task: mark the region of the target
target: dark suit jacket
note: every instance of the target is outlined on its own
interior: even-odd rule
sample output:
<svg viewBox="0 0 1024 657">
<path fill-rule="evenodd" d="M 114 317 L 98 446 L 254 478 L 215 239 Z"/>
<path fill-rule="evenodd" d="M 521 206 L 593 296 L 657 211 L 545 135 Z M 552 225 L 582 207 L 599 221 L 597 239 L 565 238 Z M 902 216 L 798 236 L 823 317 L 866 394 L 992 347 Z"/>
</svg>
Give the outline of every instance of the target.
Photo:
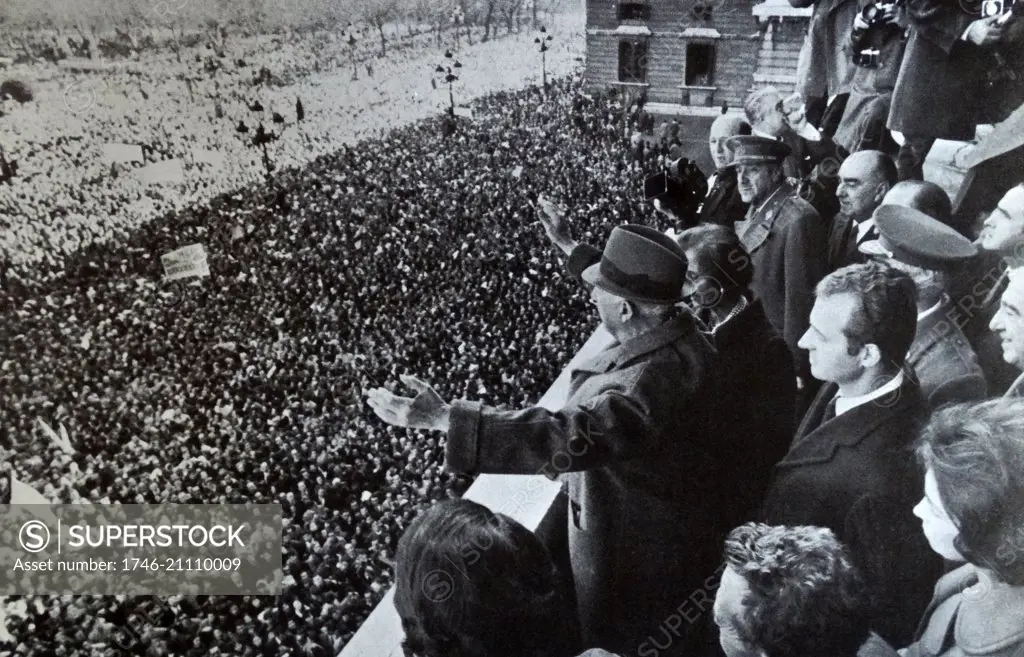
<svg viewBox="0 0 1024 657">
<path fill-rule="evenodd" d="M 777 466 L 763 506 L 762 519 L 769 524 L 828 526 L 849 546 L 874 595 L 872 627 L 892 645 L 906 645 L 929 598 L 939 565 L 911 511 L 923 492 L 923 479 L 911 448 L 927 412 L 916 384 L 906 380 L 893 394 L 855 408 L 825 423 L 820 422 L 829 402 L 839 390 L 835 384 L 824 385 L 802 421 L 790 450 Z"/>
<path fill-rule="evenodd" d="M 785 455 L 793 434 L 796 397 L 795 374 L 791 354 L 786 344 L 767 319 L 760 301 L 752 299 L 748 306 L 713 332 L 712 339 L 719 354 L 717 399 L 726 412 L 717 414 L 712 420 L 714 434 L 729 445 L 733 453 L 743 455 L 729 464 L 728 481 L 744 483 L 733 487 L 733 495 L 724 508 L 714 510 L 728 517 L 722 521 L 729 529 L 754 519 L 770 479 L 773 466 Z"/>
<path fill-rule="evenodd" d="M 830 273 L 844 266 L 866 262 L 867 258 L 858 249 L 860 243 L 878 238 L 878 231 L 873 225 L 861 241 L 857 241 L 857 230 L 852 219 L 844 214 L 840 213 L 835 215 L 829 228 L 828 245 L 828 269 Z"/>
<path fill-rule="evenodd" d="M 756 297 L 761 300 L 766 315 L 774 328 L 780 333 L 793 354 L 797 375 L 809 376 L 805 350 L 798 348 L 797 343 L 809 325 L 809 316 L 814 298 L 814 287 L 826 274 L 827 227 L 815 210 L 805 201 L 794 195 L 795 189 L 788 183 L 783 183 L 779 191 L 754 213 L 749 224 L 743 225 L 739 237 L 744 247 L 750 255 L 754 269 L 752 287 Z"/>
<path fill-rule="evenodd" d="M 700 210 L 698 222 L 702 224 L 708 223 L 723 225 L 732 228 L 735 222 L 742 220 L 747 211 L 747 204 L 742 201 L 738 189 L 736 169 L 730 166 L 717 171 L 714 184 L 709 190 Z"/>
</svg>

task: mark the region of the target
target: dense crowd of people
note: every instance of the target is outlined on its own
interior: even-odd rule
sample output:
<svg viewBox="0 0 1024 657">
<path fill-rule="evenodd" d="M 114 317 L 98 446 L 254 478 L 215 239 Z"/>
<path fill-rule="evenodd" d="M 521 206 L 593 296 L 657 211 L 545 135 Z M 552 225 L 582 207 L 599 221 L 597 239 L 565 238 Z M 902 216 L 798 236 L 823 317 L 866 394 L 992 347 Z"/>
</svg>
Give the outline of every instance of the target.
<svg viewBox="0 0 1024 657">
<path fill-rule="evenodd" d="M 239 654 L 284 654 L 317 646 L 315 654 L 334 654 L 360 623 L 391 582 L 390 559 L 400 531 L 423 504 L 463 490 L 468 480 L 443 475 L 438 439 L 389 430 L 375 422 L 360 393 L 413 370 L 443 380 L 443 392 L 520 406 L 539 397 L 593 328 L 584 303 L 563 279 L 528 206 L 539 192 L 567 195 L 591 238 L 597 241 L 616 221 L 640 218 L 639 191 L 643 176 L 628 150 L 623 107 L 611 98 L 583 96 L 576 78 L 540 88 L 481 99 L 472 121 L 459 119 L 454 134 L 444 137 L 440 118 L 403 129 L 276 178 L 293 210 L 284 216 L 276 204 L 274 187 L 218 197 L 208 207 L 167 215 L 135 230 L 126 241 L 98 244 L 72 254 L 59 269 L 40 263 L 8 272 L 4 293 L 2 385 L 5 460 L 17 475 L 54 500 L 108 502 L 280 502 L 285 510 L 285 590 L 276 601 L 255 597 L 176 601 L 132 645 L 139 654 L 198 654 L 234 643 Z M 116 640 L 142 599 L 35 599 L 22 619 L 8 619 L 8 629 L 31 654 L 108 654 L 95 645 Z M 160 254 L 194 241 L 206 244 L 211 278 L 160 284 Z M 46 444 L 36 419 L 66 424 L 76 454 Z M 581 168 L 579 152 L 594 154 Z"/>
<path fill-rule="evenodd" d="M 1024 439 L 1019 420 L 1024 383 L 1024 188 L 1018 175 L 986 188 L 984 217 L 967 216 L 934 184 L 916 179 L 932 135 L 901 131 L 873 104 L 852 138 L 843 131 L 844 106 L 861 107 L 855 92 L 816 115 L 815 102 L 843 95 L 828 84 L 788 99 L 772 86 L 752 91 L 742 111 L 716 119 L 709 140 L 716 169 L 705 183 L 681 157 L 678 125 L 647 136 L 643 100 L 614 92 L 586 93 L 576 76 L 475 101 L 472 119 L 448 114 L 326 153 L 301 169 L 279 167 L 244 146 L 243 113 L 270 114 L 240 90 L 213 110 L 248 160 L 205 190 L 97 232 L 87 220 L 152 193 L 140 186 L 117 188 L 108 164 L 77 163 L 103 179 L 94 195 L 56 174 L 63 158 L 82 154 L 61 137 L 59 159 L 13 151 L 34 192 L 5 191 L 0 200 L 34 222 L 12 222 L 3 277 L 0 390 L 3 467 L 56 502 L 278 503 L 284 508 L 283 590 L 280 596 L 136 598 L 126 596 L 28 597 L 8 604 L 7 640 L 19 654 L 334 655 L 393 581 L 410 657 L 619 654 L 891 657 L 897 647 L 916 657 L 968 653 L 995 636 L 1000 656 L 1020 647 L 1019 496 L 1024 490 Z M 561 454 L 565 535 L 540 537 L 459 497 L 477 472 L 545 473 Z M 564 410 L 532 406 L 593 330 L 595 314 L 614 341 L 573 371 Z M 211 276 L 161 283 L 161 254 L 195 242 L 207 249 Z M 1003 38 L 1002 26 L 962 18 L 963 40 L 982 48 Z M 430 600 L 424 578 L 449 569 L 455 595 Z M 188 116 L 152 116 L 152 131 L 188 135 Z M 146 145 L 146 158 L 183 157 L 184 150 L 161 143 Z M 224 150 L 226 141 L 180 137 L 181 148 Z M 39 419 L 67 426 L 69 439 L 50 443 Z M 302 130 L 299 107 L 277 125 Z M 931 15 L 912 3 L 911 31 Z M 867 99 L 888 106 L 884 88 Z M 484 535 L 491 546 L 466 556 Z"/>
<path fill-rule="evenodd" d="M 135 226 L 168 212 L 185 211 L 218 195 L 262 183 L 266 168 L 261 147 L 252 143 L 259 125 L 279 138 L 266 146 L 275 170 L 303 166 L 342 147 L 436 114 L 449 103 L 448 89 L 434 68 L 447 60 L 427 32 L 411 36 L 403 29 L 388 27 L 389 55 L 381 58 L 374 33 L 360 33 L 353 50 L 340 34 L 228 36 L 225 46 L 208 40 L 181 50 L 181 60 L 169 49 L 142 52 L 140 57 L 78 62 L 85 72 L 37 63 L 15 64 L 2 75 L 30 82 L 36 101 L 23 104 L 14 99 L 0 100 L 4 132 L 0 144 L 3 160 L 17 164 L 16 178 L 0 187 L 0 262 L 47 262 L 50 269 L 66 255 L 96 241 L 124 241 Z M 453 88 L 456 98 L 477 97 L 513 84 L 512 76 L 525 73 L 509 67 L 510 75 L 492 75 L 494 55 L 513 42 L 526 49 L 533 39 L 526 31 L 456 51 L 446 35 L 446 43 L 463 66 Z M 547 56 L 548 74 L 563 75 L 573 70 L 578 37 L 568 31 Z M 180 163 L 180 172 L 147 172 L 143 168 L 173 159 Z M 104 146 L 122 144 L 130 148 L 115 150 L 113 160 L 104 155 Z M 296 107 L 300 101 L 305 109 L 301 121 Z M 237 132 L 240 121 L 247 126 L 247 133 Z M 141 161 L 130 147 L 141 147 Z"/>
<path fill-rule="evenodd" d="M 1021 150 L 1019 135 L 997 125 L 1007 144 L 978 146 L 1002 166 L 971 172 L 956 199 L 923 176 L 923 162 L 936 138 L 968 139 L 985 120 L 1020 126 L 1020 81 L 1007 73 L 1024 43 L 1020 13 L 1001 3 L 950 5 L 929 0 L 884 4 L 814 3 L 800 90 L 788 97 L 771 85 L 750 91 L 741 117 L 724 113 L 712 124 L 709 142 L 717 171 L 695 191 L 682 160 L 666 160 L 662 177 L 648 179 L 657 212 L 684 232 L 659 232 L 640 221 L 616 225 L 601 249 L 587 236 L 577 242 L 566 205 L 543 197 L 536 204 L 551 244 L 567 257 L 566 270 L 586 290 L 611 342 L 572 369 L 564 408 L 500 408 L 468 395 L 450 398 L 432 371 L 402 377 L 403 390 L 379 386 L 368 392 L 367 404 L 387 424 L 445 434 L 445 467 L 458 473 L 559 474 L 564 525 L 542 530 L 558 569 L 514 525 L 482 508 L 442 502 L 419 516 L 399 544 L 396 606 L 405 630 L 407 656 L 604 654 L 690 657 L 725 653 L 728 657 L 1013 655 L 1024 647 L 1020 523 L 1024 509 L 1024 432 L 1019 421 L 1024 383 L 1024 178 L 1009 163 Z M 504 583 L 531 574 L 512 597 L 487 576 L 513 567 Z M 431 599 L 430 584 L 445 574 L 455 583 L 445 600 Z M 630 144 L 640 162 L 647 142 L 638 136 Z M 514 627 L 499 638 L 489 629 L 504 621 Z M 567 583 L 575 600 L 561 602 Z"/>
</svg>

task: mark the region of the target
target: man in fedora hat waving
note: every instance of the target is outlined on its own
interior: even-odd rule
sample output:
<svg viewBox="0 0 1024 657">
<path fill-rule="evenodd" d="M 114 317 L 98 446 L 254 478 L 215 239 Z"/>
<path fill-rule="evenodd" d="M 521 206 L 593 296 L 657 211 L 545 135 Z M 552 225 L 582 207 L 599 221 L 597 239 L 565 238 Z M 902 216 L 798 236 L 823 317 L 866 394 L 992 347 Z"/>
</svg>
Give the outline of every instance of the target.
<svg viewBox="0 0 1024 657">
<path fill-rule="evenodd" d="M 379 417 L 394 425 L 447 432 L 446 467 L 459 472 L 564 475 L 569 499 L 569 549 L 585 645 L 631 655 L 671 617 L 676 619 L 670 640 L 657 633 L 659 644 L 671 644 L 658 654 L 690 654 L 706 637 L 707 622 L 681 622 L 679 606 L 692 591 L 707 591 L 718 567 L 717 550 L 726 531 L 714 514 L 716 490 L 735 484 L 724 481 L 722 464 L 736 453 L 708 431 L 713 404 L 714 349 L 700 333 L 690 312 L 675 305 L 684 297 L 687 258 L 675 241 L 655 229 L 628 224 L 614 228 L 599 260 L 582 271 L 581 279 L 592 287 L 591 299 L 614 342 L 573 371 L 564 409 L 554 413 L 540 406 L 517 411 L 503 411 L 462 399 L 448 404 L 424 382 L 409 376 L 402 381 L 417 393 L 415 398 L 402 398 L 380 387 L 369 392 L 369 404 Z M 687 611 L 696 619 L 709 616 L 697 608 Z"/>
</svg>

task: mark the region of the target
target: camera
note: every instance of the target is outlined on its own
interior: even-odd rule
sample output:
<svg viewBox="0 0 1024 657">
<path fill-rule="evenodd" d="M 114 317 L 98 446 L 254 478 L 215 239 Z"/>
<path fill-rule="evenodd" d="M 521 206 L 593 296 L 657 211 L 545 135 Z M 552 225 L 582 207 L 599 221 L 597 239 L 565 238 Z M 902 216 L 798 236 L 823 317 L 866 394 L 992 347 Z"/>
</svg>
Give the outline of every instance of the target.
<svg viewBox="0 0 1024 657">
<path fill-rule="evenodd" d="M 866 68 L 880 68 L 883 46 L 903 31 L 895 19 L 898 2 L 889 3 L 871 3 L 863 7 L 860 12 L 851 35 L 851 42 L 853 53 L 853 61 L 856 66 Z"/>
<path fill-rule="evenodd" d="M 982 17 L 987 18 L 995 16 L 1000 16 L 1011 13 L 1018 14 L 1024 11 L 1024 7 L 1016 6 L 1015 0 L 984 0 L 981 5 L 981 11 Z"/>
<path fill-rule="evenodd" d="M 649 201 L 657 199 L 663 208 L 673 214 L 685 225 L 694 224 L 698 208 L 707 192 L 706 178 L 694 162 L 685 157 L 680 157 L 667 163 L 663 171 L 648 177 L 644 180 L 644 198 Z"/>
<path fill-rule="evenodd" d="M 894 8 L 896 3 L 873 3 L 865 6 L 861 11 L 861 16 L 864 22 L 868 24 L 869 28 L 879 22 L 883 22 L 887 14 L 891 14 Z M 1002 1 L 1000 0 L 988 0 L 991 1 Z"/>
</svg>

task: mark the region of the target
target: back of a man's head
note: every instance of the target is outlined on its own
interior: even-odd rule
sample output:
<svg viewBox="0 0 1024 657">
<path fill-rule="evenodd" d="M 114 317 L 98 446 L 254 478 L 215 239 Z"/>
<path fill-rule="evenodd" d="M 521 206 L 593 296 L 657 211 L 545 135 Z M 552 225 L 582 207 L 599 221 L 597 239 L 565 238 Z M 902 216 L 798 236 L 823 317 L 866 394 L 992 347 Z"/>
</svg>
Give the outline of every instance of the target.
<svg viewBox="0 0 1024 657">
<path fill-rule="evenodd" d="M 742 589 L 741 604 L 716 604 L 715 617 L 724 630 L 729 630 L 747 647 L 746 654 L 760 652 L 767 657 L 854 657 L 870 635 L 868 590 L 847 551 L 830 529 L 805 526 L 790 527 L 748 523 L 733 530 L 725 541 L 725 561 L 727 569 L 722 581 L 726 588 Z M 736 591 L 719 588 L 719 596 L 732 596 Z"/>
<path fill-rule="evenodd" d="M 746 98 L 744 102 L 744 112 L 747 120 L 751 125 L 756 127 L 763 119 L 768 110 L 772 109 L 782 98 L 781 94 L 777 88 L 771 86 L 767 86 L 752 91 Z"/>
<path fill-rule="evenodd" d="M 421 657 L 565 657 L 571 653 L 575 637 L 565 631 L 567 616 L 572 613 L 557 589 L 556 571 L 548 552 L 533 533 L 507 516 L 494 513 L 476 502 L 461 499 L 442 501 L 418 515 L 400 539 L 397 552 L 395 605 L 407 636 L 403 645 L 407 655 Z"/>
<path fill-rule="evenodd" d="M 841 268 L 825 277 L 816 287 L 816 296 L 822 297 L 846 294 L 858 300 L 844 333 L 849 341 L 851 350 L 856 350 L 867 344 L 876 344 L 880 351 L 883 370 L 890 371 L 901 369 L 916 333 L 917 317 L 917 290 L 913 280 L 908 274 L 882 262 L 873 261 Z"/>
<path fill-rule="evenodd" d="M 882 201 L 882 205 L 894 205 L 916 209 L 948 226 L 952 226 L 952 205 L 949 197 L 941 187 L 929 181 L 909 180 L 899 182 L 893 185 Z"/>
</svg>

